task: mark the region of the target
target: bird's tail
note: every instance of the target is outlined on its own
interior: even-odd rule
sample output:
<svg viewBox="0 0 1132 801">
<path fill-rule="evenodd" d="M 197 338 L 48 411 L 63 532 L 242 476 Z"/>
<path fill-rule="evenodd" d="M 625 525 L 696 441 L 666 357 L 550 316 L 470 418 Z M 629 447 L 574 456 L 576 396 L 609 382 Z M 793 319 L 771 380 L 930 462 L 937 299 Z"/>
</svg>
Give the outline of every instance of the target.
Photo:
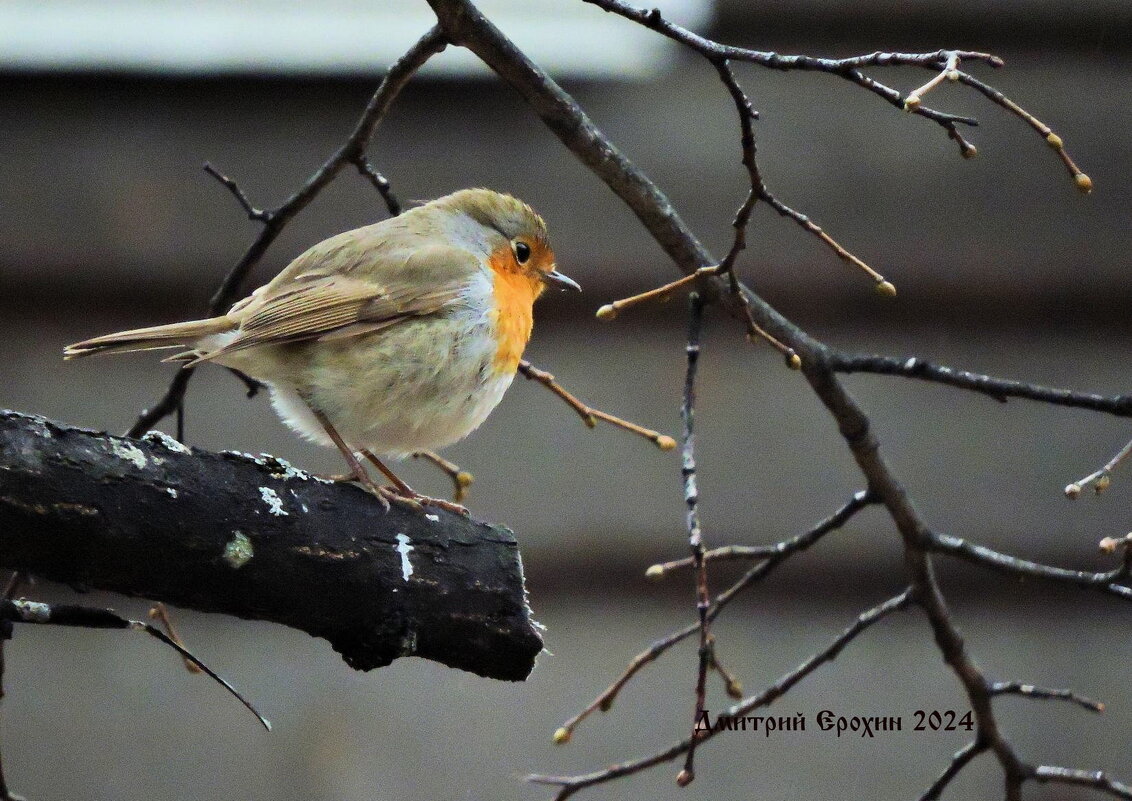
<svg viewBox="0 0 1132 801">
<path fill-rule="evenodd" d="M 149 350 L 182 347 L 193 347 L 203 337 L 223 333 L 235 329 L 237 323 L 225 316 L 124 331 L 93 338 L 67 346 L 64 350 L 64 359 L 73 359 L 95 354 Z"/>
</svg>

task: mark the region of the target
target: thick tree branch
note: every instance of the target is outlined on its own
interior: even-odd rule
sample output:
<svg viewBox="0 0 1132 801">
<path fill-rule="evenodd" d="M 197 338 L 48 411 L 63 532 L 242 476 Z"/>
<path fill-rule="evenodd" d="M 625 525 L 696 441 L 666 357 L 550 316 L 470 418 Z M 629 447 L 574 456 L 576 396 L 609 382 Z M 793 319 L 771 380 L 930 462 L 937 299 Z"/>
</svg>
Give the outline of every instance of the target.
<svg viewBox="0 0 1132 801">
<path fill-rule="evenodd" d="M 528 675 L 542 646 L 526 603 L 517 545 L 510 531 L 438 510 L 415 512 L 396 505 L 389 511 L 361 487 L 319 480 L 273 457 L 191 450 L 158 433 L 137 441 L 66 426 L 4 410 L 0 416 L 0 566 L 28 572 L 82 589 L 97 588 L 164 601 L 184 607 L 282 623 L 328 640 L 350 665 L 360 670 L 383 666 L 400 656 L 417 655 L 497 679 L 520 680 Z"/>
</svg>

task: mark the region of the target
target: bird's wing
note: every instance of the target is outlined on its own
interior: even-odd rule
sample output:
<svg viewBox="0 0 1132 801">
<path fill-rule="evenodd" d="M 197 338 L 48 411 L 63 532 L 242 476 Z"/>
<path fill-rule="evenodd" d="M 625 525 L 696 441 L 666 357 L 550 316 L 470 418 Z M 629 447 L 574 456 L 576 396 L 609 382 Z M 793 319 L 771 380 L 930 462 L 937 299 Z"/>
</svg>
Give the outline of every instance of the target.
<svg viewBox="0 0 1132 801">
<path fill-rule="evenodd" d="M 469 251 L 448 247 L 426 247 L 410 254 L 407 258 L 392 260 L 387 268 L 370 269 L 362 278 L 355 269 L 344 273 L 331 264 L 328 269 L 312 265 L 285 283 L 273 281 L 228 313 L 241 319 L 235 337 L 216 350 L 196 353 L 196 360 L 207 361 L 225 354 L 256 346 L 314 339 L 325 340 L 359 335 L 383 329 L 408 319 L 438 313 L 459 302 L 478 269 L 478 262 Z"/>
</svg>

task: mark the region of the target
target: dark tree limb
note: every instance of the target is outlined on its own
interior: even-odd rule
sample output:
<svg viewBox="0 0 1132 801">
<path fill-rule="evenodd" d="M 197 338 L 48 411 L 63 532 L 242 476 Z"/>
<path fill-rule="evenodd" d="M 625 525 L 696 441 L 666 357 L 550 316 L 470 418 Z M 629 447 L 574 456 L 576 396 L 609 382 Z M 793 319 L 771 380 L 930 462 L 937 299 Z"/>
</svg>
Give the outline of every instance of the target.
<svg viewBox="0 0 1132 801">
<path fill-rule="evenodd" d="M 983 394 L 1004 403 L 1010 398 L 1022 398 L 1055 405 L 1084 409 L 1125 417 L 1132 416 L 1132 394 L 1107 396 L 1039 385 L 987 375 L 936 364 L 916 357 L 900 357 L 832 351 L 828 352 L 828 365 L 833 371 L 843 373 L 869 373 L 900 376 L 938 383 Z"/>
<path fill-rule="evenodd" d="M 1130 579 L 1127 563 L 1110 571 L 1100 572 L 1081 571 L 1042 564 L 1003 553 L 956 537 L 935 532 L 926 532 L 921 546 L 924 550 L 947 555 L 1003 573 L 1020 577 L 1031 577 L 1094 590 L 1126 600 L 1132 600 L 1132 588 L 1120 582 Z"/>
<path fill-rule="evenodd" d="M 944 790 L 959 773 L 976 757 L 985 751 L 988 747 L 979 738 L 970 742 L 954 754 L 948 765 L 936 779 L 919 798 L 919 801 L 934 801 L 939 798 Z"/>
<path fill-rule="evenodd" d="M 0 415 L 0 565 L 84 589 L 95 588 L 164 601 L 183 607 L 281 623 L 327 639 L 352 667 L 365 670 L 386 665 L 399 656 L 416 655 L 493 678 L 521 681 L 529 674 L 542 645 L 526 604 L 517 544 L 510 531 L 439 510 L 413 511 L 394 505 L 389 512 L 361 487 L 317 479 L 273 457 L 191 450 L 158 433 L 136 440 L 96 433 L 4 410 Z"/>
</svg>

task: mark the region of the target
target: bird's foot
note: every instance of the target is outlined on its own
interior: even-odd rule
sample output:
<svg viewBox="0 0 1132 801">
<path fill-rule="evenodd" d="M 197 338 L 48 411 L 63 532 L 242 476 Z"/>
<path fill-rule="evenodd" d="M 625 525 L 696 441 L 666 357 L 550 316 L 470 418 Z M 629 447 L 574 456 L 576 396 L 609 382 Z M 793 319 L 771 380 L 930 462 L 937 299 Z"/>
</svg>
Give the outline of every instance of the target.
<svg viewBox="0 0 1132 801">
<path fill-rule="evenodd" d="M 436 507 L 463 516 L 470 516 L 469 510 L 460 504 L 437 498 L 426 496 L 416 492 L 406 485 L 403 489 L 392 486 L 383 486 L 376 483 L 364 470 L 361 474 L 343 474 L 331 476 L 318 476 L 327 480 L 338 482 L 358 483 L 367 489 L 379 500 L 387 512 L 392 502 L 416 512 L 421 512 L 426 507 Z"/>
<path fill-rule="evenodd" d="M 462 505 L 442 499 L 422 495 L 410 489 L 408 493 L 393 487 L 377 487 L 376 492 L 387 508 L 390 502 L 398 504 L 416 512 L 421 512 L 426 507 L 440 508 L 452 513 L 464 516 L 470 516 L 469 510 Z"/>
<path fill-rule="evenodd" d="M 464 516 L 470 516 L 469 510 L 462 505 L 442 499 L 425 496 L 409 488 L 404 490 L 392 487 L 382 487 L 381 490 L 384 497 L 393 502 L 401 504 L 416 511 L 422 511 L 424 507 L 440 508 L 452 513 Z"/>
<path fill-rule="evenodd" d="M 425 496 L 414 493 L 413 498 L 420 505 L 440 508 L 452 513 L 467 517 L 471 515 L 468 509 L 460 504 L 442 499 Z"/>
</svg>

